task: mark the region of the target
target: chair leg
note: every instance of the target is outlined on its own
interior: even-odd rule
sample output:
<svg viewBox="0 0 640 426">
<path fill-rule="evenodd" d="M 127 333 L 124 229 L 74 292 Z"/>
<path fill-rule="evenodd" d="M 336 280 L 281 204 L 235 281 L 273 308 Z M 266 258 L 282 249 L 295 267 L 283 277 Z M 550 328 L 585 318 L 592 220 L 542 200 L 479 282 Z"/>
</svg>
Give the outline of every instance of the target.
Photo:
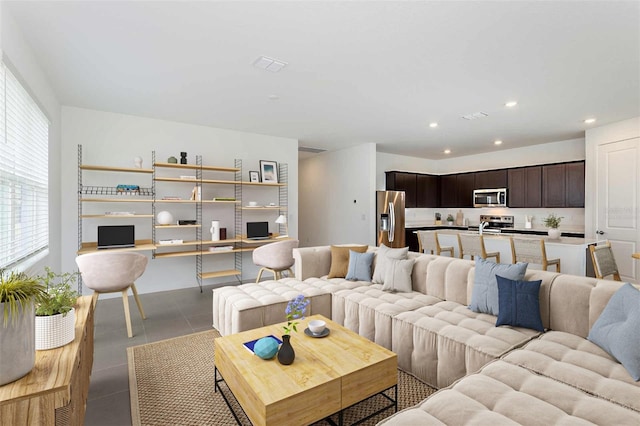
<svg viewBox="0 0 640 426">
<path fill-rule="evenodd" d="M 142 317 L 142 319 L 146 319 L 146 317 L 143 308 L 139 299 L 136 287 L 134 283 L 132 283 L 131 287 L 134 297 L 136 303 L 140 313 Z"/>
<path fill-rule="evenodd" d="M 289 267 L 286 271 L 288 272 L 288 277 L 292 278 L 294 275 L 293 270 L 290 268 Z"/>
<path fill-rule="evenodd" d="M 500 262 L 500 256 L 499 252 L 496 256 L 496 263 L 499 264 Z"/>
<path fill-rule="evenodd" d="M 130 314 L 129 308 L 128 297 L 128 289 L 126 289 L 122 291 L 123 303 L 124 310 L 127 329 L 128 336 L 129 338 L 133 337 L 132 330 Z"/>
<path fill-rule="evenodd" d="M 273 270 L 274 276 L 274 280 L 280 280 L 282 276 L 280 271 Z"/>
<path fill-rule="evenodd" d="M 559 274 L 561 270 L 560 266 L 560 262 L 561 264 L 560 259 L 556 265 L 556 270 Z"/>
<path fill-rule="evenodd" d="M 265 268 L 264 267 L 260 269 L 258 275 L 256 279 L 256 284 L 259 283 L 261 277 L 263 272 L 264 272 Z"/>
</svg>

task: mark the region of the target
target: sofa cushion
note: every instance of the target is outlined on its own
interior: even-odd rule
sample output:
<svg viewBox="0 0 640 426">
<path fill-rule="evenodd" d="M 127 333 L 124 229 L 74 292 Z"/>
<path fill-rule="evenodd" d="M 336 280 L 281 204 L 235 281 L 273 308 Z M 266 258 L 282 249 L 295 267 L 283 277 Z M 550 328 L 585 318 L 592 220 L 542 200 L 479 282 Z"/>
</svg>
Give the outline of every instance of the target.
<svg viewBox="0 0 640 426">
<path fill-rule="evenodd" d="M 528 328 L 543 332 L 544 330 L 540 314 L 539 294 L 541 281 L 525 281 L 511 280 L 496 274 L 499 296 L 499 314 L 496 322 L 496 326 L 505 325 Z"/>
<path fill-rule="evenodd" d="M 414 259 L 401 260 L 391 259 L 387 259 L 384 283 L 382 288 L 384 291 L 401 292 L 412 292 L 412 271 L 415 261 Z"/>
<path fill-rule="evenodd" d="M 352 251 L 363 253 L 367 251 L 368 246 L 332 246 L 330 247 L 331 253 L 331 264 L 330 271 L 327 278 L 344 278 L 348 272 L 349 260 L 349 252 Z"/>
<path fill-rule="evenodd" d="M 387 260 L 390 259 L 404 260 L 408 258 L 408 253 L 409 247 L 399 248 L 393 249 L 381 244 L 378 248 L 376 255 L 375 267 L 372 282 L 378 284 L 383 284 L 386 272 Z"/>
<path fill-rule="evenodd" d="M 360 253 L 356 251 L 350 250 L 349 255 L 349 262 L 347 274 L 345 278 L 352 281 L 371 281 L 371 268 L 375 252 Z"/>
<path fill-rule="evenodd" d="M 499 303 L 497 282 L 495 276 L 498 275 L 514 280 L 523 280 L 526 270 L 528 264 L 520 262 L 516 264 L 499 264 L 479 258 L 477 258 L 475 267 L 474 284 L 472 295 L 472 300 L 469 308 L 475 312 L 494 315 L 498 315 L 499 311 Z"/>
<path fill-rule="evenodd" d="M 593 326 L 588 336 L 589 340 L 595 343 L 619 361 L 636 381 L 640 380 L 640 291 L 628 283 L 619 289 L 611 298 L 600 316 Z"/>
</svg>

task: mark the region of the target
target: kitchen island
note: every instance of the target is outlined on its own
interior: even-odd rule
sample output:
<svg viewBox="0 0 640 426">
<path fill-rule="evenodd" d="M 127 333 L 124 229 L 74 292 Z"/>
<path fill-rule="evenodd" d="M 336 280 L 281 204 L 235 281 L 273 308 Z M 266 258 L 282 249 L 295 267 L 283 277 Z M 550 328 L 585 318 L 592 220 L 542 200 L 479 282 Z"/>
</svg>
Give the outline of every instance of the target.
<svg viewBox="0 0 640 426">
<path fill-rule="evenodd" d="M 561 273 L 583 276 L 595 276 L 591 261 L 588 246 L 604 242 L 604 240 L 564 236 L 558 239 L 550 239 L 548 236 L 506 233 L 495 234 L 491 233 L 483 233 L 485 245 L 488 252 L 500 251 L 501 263 L 512 263 L 512 256 L 510 242 L 510 237 L 519 238 L 544 239 L 548 259 L 561 258 Z M 455 257 L 459 257 L 459 251 L 457 237 L 457 233 L 469 233 L 478 234 L 462 229 L 439 229 L 438 234 L 441 246 L 454 246 Z M 541 269 L 541 265 L 532 265 L 532 269 Z M 554 267 L 549 269 L 553 271 Z"/>
</svg>

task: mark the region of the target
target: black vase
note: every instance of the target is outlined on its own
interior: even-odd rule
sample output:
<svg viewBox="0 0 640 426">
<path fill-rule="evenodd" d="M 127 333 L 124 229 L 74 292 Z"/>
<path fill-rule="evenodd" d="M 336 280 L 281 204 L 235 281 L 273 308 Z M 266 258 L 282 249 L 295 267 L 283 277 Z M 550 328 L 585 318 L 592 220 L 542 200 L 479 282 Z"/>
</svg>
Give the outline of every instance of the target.
<svg viewBox="0 0 640 426">
<path fill-rule="evenodd" d="M 288 365 L 292 364 L 295 358 L 295 353 L 293 348 L 290 342 L 290 335 L 282 335 L 282 340 L 283 342 L 277 354 L 277 358 L 280 363 L 284 365 Z"/>
</svg>

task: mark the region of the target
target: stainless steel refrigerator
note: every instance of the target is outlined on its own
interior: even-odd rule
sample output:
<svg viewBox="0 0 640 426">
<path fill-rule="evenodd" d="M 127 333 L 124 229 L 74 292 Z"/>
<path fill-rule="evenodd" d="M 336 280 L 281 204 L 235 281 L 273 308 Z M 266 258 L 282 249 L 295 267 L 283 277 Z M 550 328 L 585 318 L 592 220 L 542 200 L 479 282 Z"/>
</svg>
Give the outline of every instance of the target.
<svg viewBox="0 0 640 426">
<path fill-rule="evenodd" d="M 388 247 L 397 248 L 405 247 L 405 191 L 376 191 L 377 198 L 376 217 L 377 246 L 383 244 Z"/>
</svg>

